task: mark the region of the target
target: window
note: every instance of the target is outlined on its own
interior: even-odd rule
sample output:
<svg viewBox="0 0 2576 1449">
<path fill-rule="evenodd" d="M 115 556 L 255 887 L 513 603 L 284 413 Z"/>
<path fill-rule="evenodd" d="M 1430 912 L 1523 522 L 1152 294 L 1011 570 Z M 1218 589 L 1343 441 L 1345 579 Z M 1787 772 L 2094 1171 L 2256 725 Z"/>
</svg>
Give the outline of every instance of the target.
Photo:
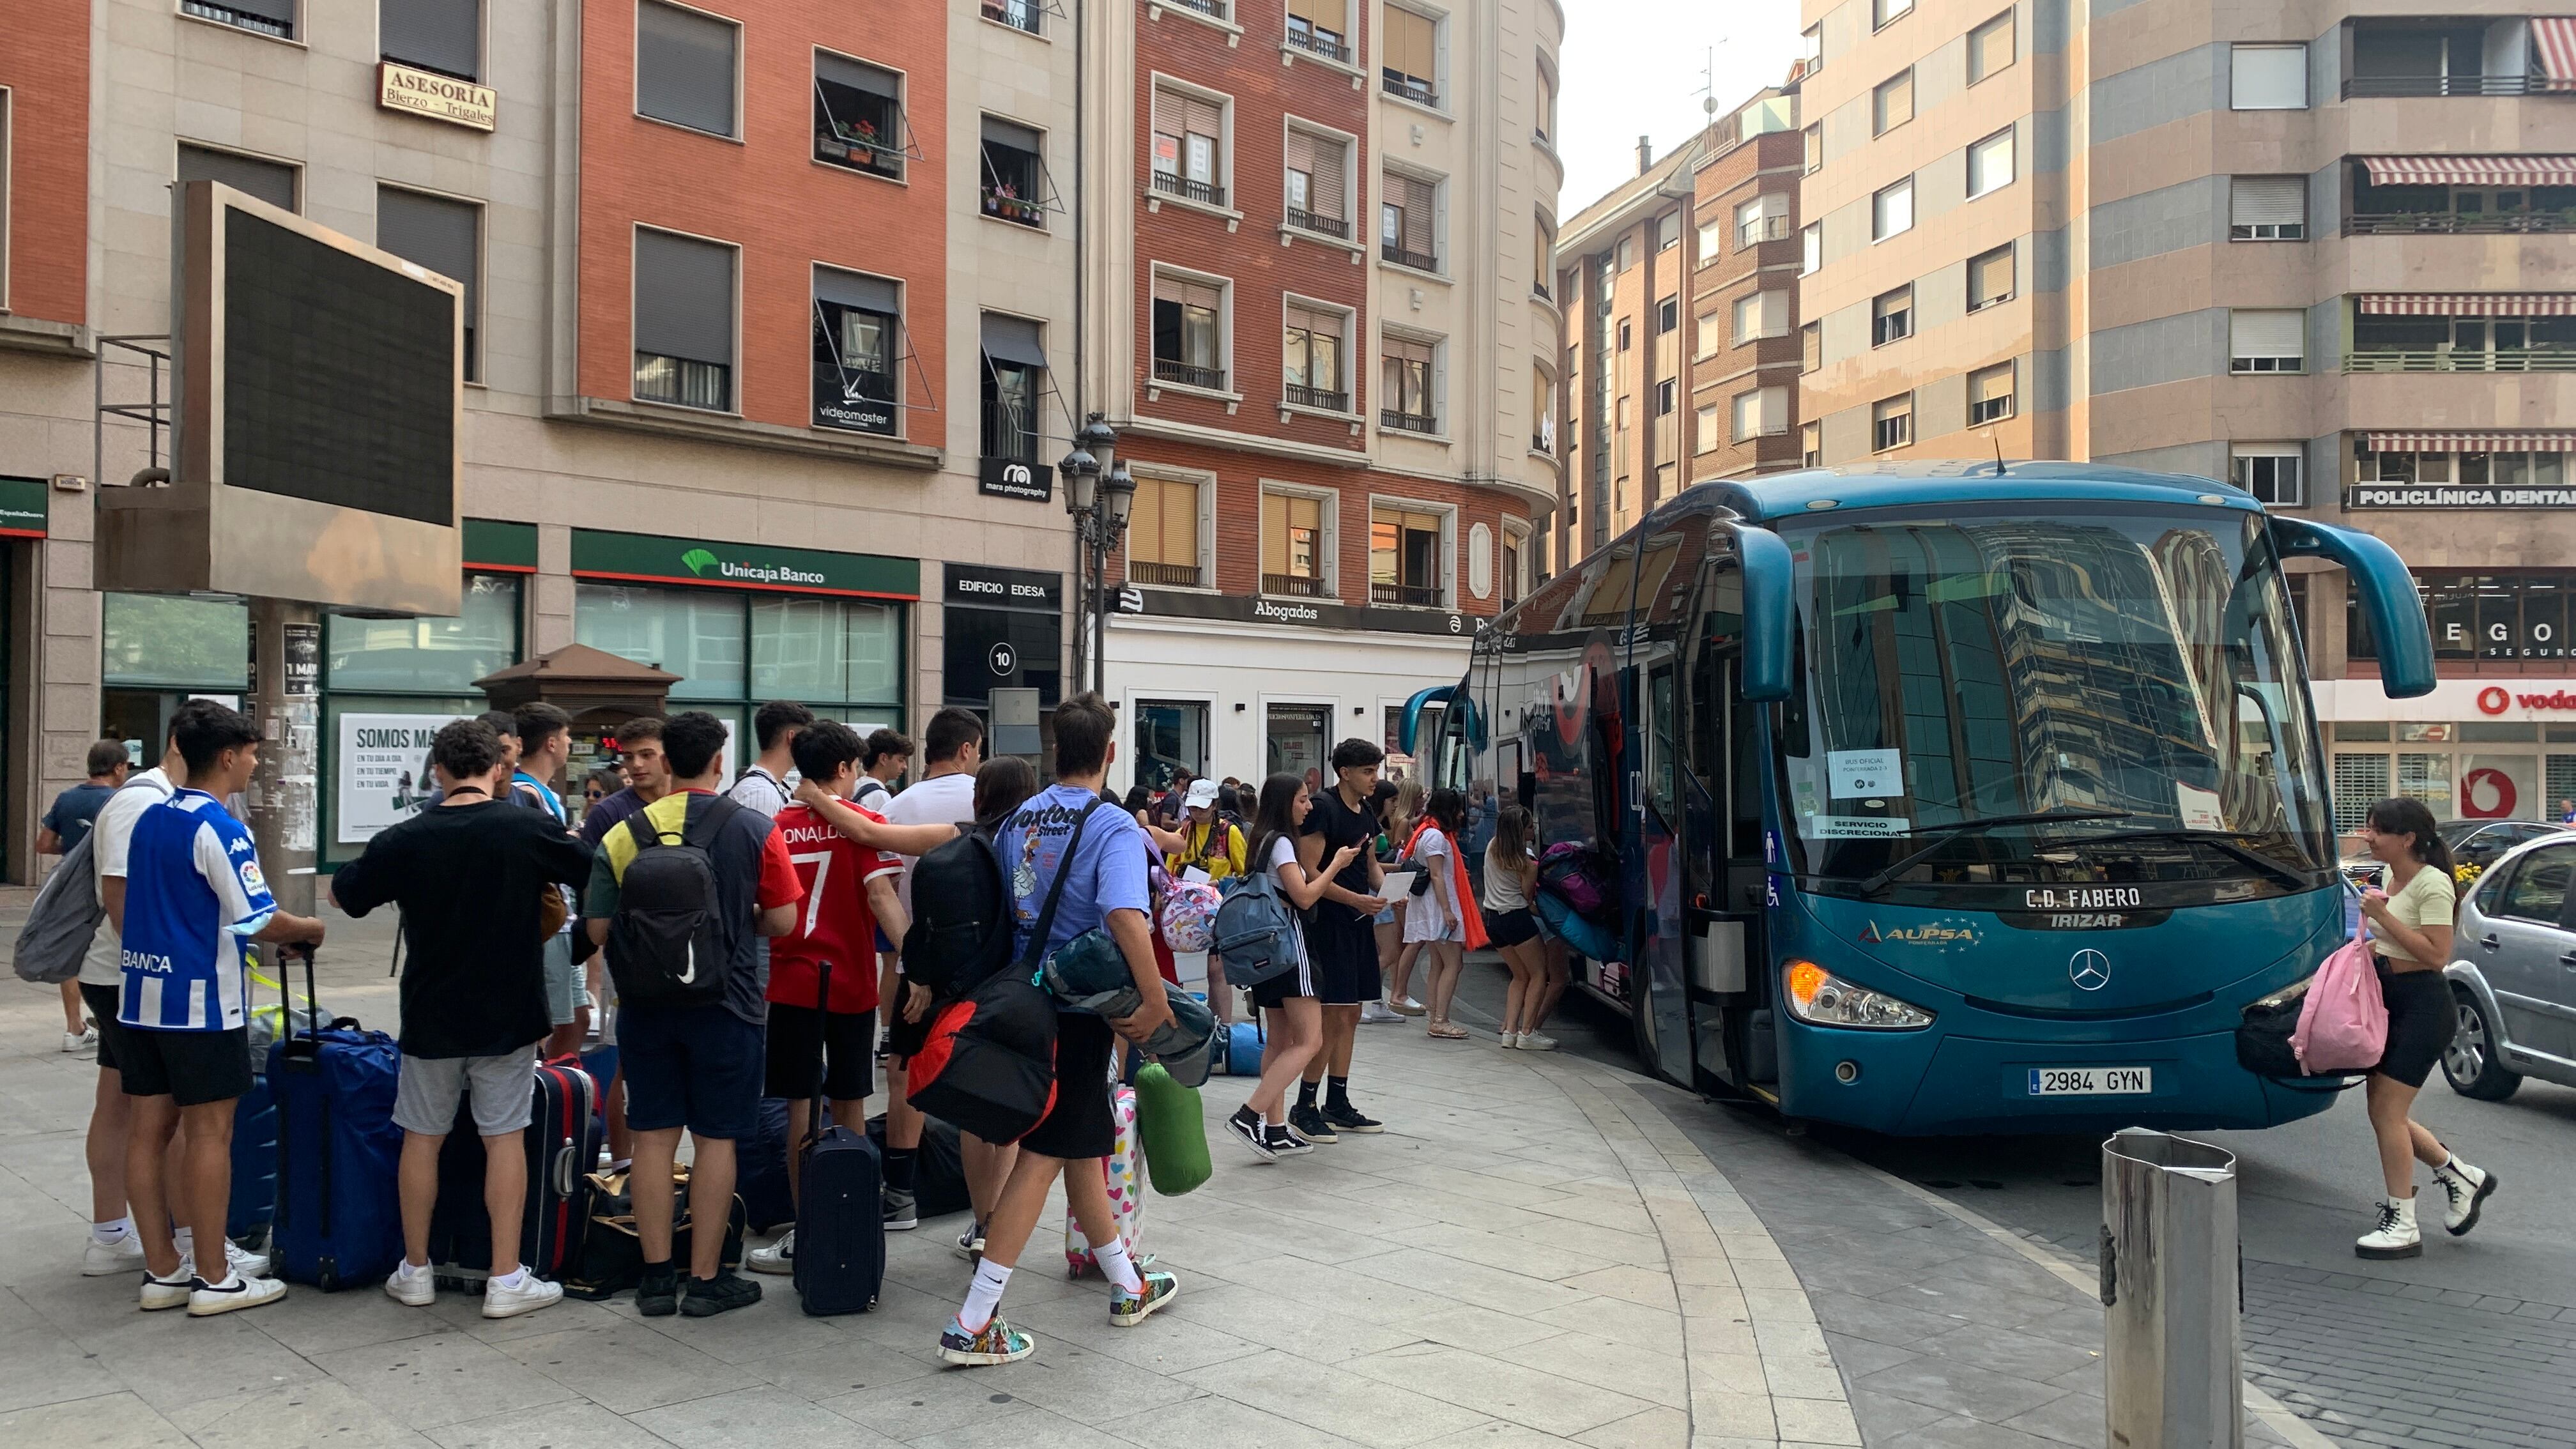
<svg viewBox="0 0 2576 1449">
<path fill-rule="evenodd" d="M 1800 426 L 1801 467 L 1821 467 L 1821 423 L 1808 421 Z"/>
<path fill-rule="evenodd" d="M 1139 477 L 1126 542 L 1129 580 L 1139 584 L 1187 587 L 1201 586 L 1200 485 L 1194 481 L 1157 477 Z"/>
<path fill-rule="evenodd" d="M 1970 373 L 1968 380 L 1968 425 L 1972 427 L 1994 423 L 2013 417 L 2015 410 L 2015 368 L 2013 363 L 2007 362 Z"/>
<path fill-rule="evenodd" d="M 731 375 L 735 346 L 735 249 L 723 244 L 640 227 L 635 231 L 633 293 L 634 396 L 639 400 L 719 411 L 733 411 Z"/>
<path fill-rule="evenodd" d="M 2307 56 L 2305 44 L 2237 44 L 2231 46 L 2231 108 L 2236 110 L 2307 109 Z"/>
<path fill-rule="evenodd" d="M 177 180 L 209 180 L 218 182 L 291 212 L 300 211 L 297 202 L 297 168 L 287 164 L 182 143 L 177 151 Z"/>
<path fill-rule="evenodd" d="M 2304 241 L 2307 197 L 2306 179 L 2299 176 L 2232 176 L 2230 188 L 2230 240 L 2267 241 Z"/>
<path fill-rule="evenodd" d="M 1217 284 L 1156 274 L 1152 310 L 1154 380 L 1219 391 L 1226 389 L 1226 375 L 1222 358 L 1223 289 Z"/>
<path fill-rule="evenodd" d="M 2015 13 L 2009 9 L 1971 30 L 1968 39 L 1968 79 L 1972 85 L 1995 73 L 2013 66 L 2015 59 Z"/>
<path fill-rule="evenodd" d="M 1801 56 L 1805 75 L 1811 76 L 1821 71 L 1825 63 L 1822 40 L 1822 23 L 1801 32 Z"/>
<path fill-rule="evenodd" d="M 1873 29 L 1882 27 L 1910 12 L 1913 7 L 1913 0 L 1872 0 Z"/>
<path fill-rule="evenodd" d="M 1437 272 L 1439 265 L 1435 236 L 1438 188 L 1435 182 L 1391 172 L 1383 178 L 1381 214 L 1381 255 L 1385 261 L 1427 272 Z"/>
<path fill-rule="evenodd" d="M 1718 260 L 1721 254 L 1726 227 L 1726 221 L 1722 215 L 1710 217 L 1697 225 L 1697 265 L 1704 267 Z"/>
<path fill-rule="evenodd" d="M 1633 325 L 1631 320 L 1622 318 L 1619 324 L 1618 339 L 1618 350 L 1624 352 L 1631 349 L 1633 342 Z"/>
<path fill-rule="evenodd" d="M 738 26 L 728 20 L 657 0 L 637 0 L 635 109 L 641 115 L 719 136 L 737 135 Z"/>
<path fill-rule="evenodd" d="M 1000 118 L 985 115 L 981 120 L 982 208 L 983 214 L 1021 225 L 1044 228 L 1047 204 L 1042 190 L 1044 174 L 1044 138 L 1035 129 Z"/>
<path fill-rule="evenodd" d="M 1872 347 L 1885 345 L 1912 335 L 1912 296 L 1909 284 L 1880 295 L 1873 300 Z"/>
<path fill-rule="evenodd" d="M 1287 40 L 1290 45 L 1334 61 L 1348 63 L 1352 58 L 1347 38 L 1349 31 L 1345 0 L 1286 0 Z"/>
<path fill-rule="evenodd" d="M 1531 374 L 1533 421 L 1532 450 L 1544 454 L 1553 454 L 1555 450 L 1555 432 L 1554 406 L 1556 399 L 1556 382 L 1547 373 L 1533 366 Z"/>
<path fill-rule="evenodd" d="M 1720 312 L 1712 310 L 1696 317 L 1695 340 L 1693 355 L 1695 360 L 1702 360 L 1714 356 L 1721 348 L 1723 341 Z"/>
<path fill-rule="evenodd" d="M 1382 89 L 1388 94 L 1429 106 L 1439 106 L 1439 25 L 1433 18 L 1391 4 L 1385 6 L 1380 44 Z"/>
<path fill-rule="evenodd" d="M 980 317 L 983 366 L 982 408 L 982 456 L 1033 465 L 1039 464 L 1042 433 L 1039 397 L 1048 371 L 1040 324 L 1035 321 L 987 312 Z"/>
<path fill-rule="evenodd" d="M 1501 591 L 1500 604 L 1504 609 L 1515 605 L 1526 591 L 1527 581 L 1525 572 L 1528 555 L 1528 533 L 1507 519 L 1501 533 L 1499 583 Z"/>
<path fill-rule="evenodd" d="M 1555 274 L 1553 255 L 1556 239 L 1553 227 L 1543 215 L 1534 215 L 1533 238 L 1533 266 L 1532 293 L 1542 299 L 1552 299 L 1551 279 Z"/>
<path fill-rule="evenodd" d="M 1371 509 L 1371 600 L 1374 604 L 1437 607 L 1444 602 L 1442 558 L 1443 514 L 1396 505 L 1377 505 Z"/>
<path fill-rule="evenodd" d="M 1769 386 L 1737 394 L 1731 399 L 1733 435 L 1738 442 L 1761 436 L 1784 434 L 1788 427 L 1788 389 L 1780 386 Z"/>
<path fill-rule="evenodd" d="M 2014 177 L 2014 132 L 2008 128 L 1972 144 L 1967 150 L 1967 193 L 1970 198 L 1982 196 L 2010 184 Z"/>
<path fill-rule="evenodd" d="M 1910 177 L 1874 193 L 1872 200 L 1873 241 L 1881 241 L 1910 230 L 1913 224 L 1913 187 Z"/>
<path fill-rule="evenodd" d="M 7 287 L 10 232 L 10 190 L 7 158 L 12 154 L 10 132 L 12 92 L 5 86 L 0 86 L 0 311 L 5 311 L 9 301 Z"/>
<path fill-rule="evenodd" d="M 1910 393 L 1874 403 L 1872 407 L 1873 451 L 1884 452 L 1910 445 L 1913 440 L 1912 417 L 1912 397 Z"/>
<path fill-rule="evenodd" d="M 383 59 L 468 81 L 481 79 L 481 0 L 379 0 L 379 48 Z"/>
<path fill-rule="evenodd" d="M 1801 231 L 1801 275 L 1812 274 L 1820 269 L 1822 253 L 1822 222 L 1807 224 Z"/>
<path fill-rule="evenodd" d="M 1823 122 L 1807 125 L 1802 132 L 1804 174 L 1812 175 L 1819 171 L 1824 163 Z"/>
<path fill-rule="evenodd" d="M 181 0 L 181 13 L 280 39 L 294 39 L 297 14 L 297 0 Z"/>
<path fill-rule="evenodd" d="M 1677 210 L 1664 213 L 1656 218 L 1653 225 L 1656 251 L 1660 252 L 1679 246 L 1682 233 L 1682 216 Z"/>
<path fill-rule="evenodd" d="M 901 178 L 910 147 L 902 111 L 902 78 L 892 71 L 825 51 L 815 52 L 815 160 L 888 178 Z"/>
<path fill-rule="evenodd" d="M 900 284 L 884 279 L 821 266 L 814 268 L 814 426 L 892 436 L 898 433 L 897 383 L 901 334 Z"/>
<path fill-rule="evenodd" d="M 1678 298 L 1669 296 L 1658 303 L 1656 318 L 1656 330 L 1658 334 L 1670 332 L 1678 328 L 1679 322 Z"/>
<path fill-rule="evenodd" d="M 382 249 L 463 283 L 463 375 L 467 381 L 480 381 L 478 348 L 482 209 L 475 204 L 380 185 L 377 197 L 376 244 Z"/>
<path fill-rule="evenodd" d="M 1654 414 L 1658 417 L 1671 415 L 1677 408 L 1677 380 L 1665 379 L 1656 384 Z"/>
<path fill-rule="evenodd" d="M 1913 72 L 1909 68 L 1877 86 L 1873 93 L 1873 135 L 1883 134 L 1913 119 Z"/>
<path fill-rule="evenodd" d="M 1968 264 L 1968 288 L 1967 309 L 1972 312 L 2010 299 L 2015 294 L 2015 268 L 2013 247 L 2009 243 L 1972 258 Z"/>
<path fill-rule="evenodd" d="M 1635 265 L 1634 236 L 1622 236 L 1617 244 L 1615 267 L 1616 271 L 1623 273 Z"/>
<path fill-rule="evenodd" d="M 1695 413 L 1694 452 L 1703 454 L 1715 450 L 1722 441 L 1720 430 L 1720 410 L 1717 405 L 1711 404 L 1697 408 Z"/>
<path fill-rule="evenodd" d="M 2296 373 L 2304 371 L 2304 312 L 2296 309 L 2265 310 L 2235 309 L 2230 312 L 2230 350 L 2232 373 Z"/>
<path fill-rule="evenodd" d="M 473 680 L 519 661 L 522 584 L 516 575 L 467 572 L 457 614 L 451 617 L 371 618 L 335 614 L 325 617 L 325 687 L 334 690 L 473 695 Z M 192 646 L 202 636 L 192 629 L 168 627 L 203 609 L 208 626 L 230 622 L 239 641 L 220 651 L 221 667 L 247 664 L 247 632 L 239 603 L 230 607 L 185 597 L 150 596 L 176 618 L 120 618 L 140 596 L 109 593 L 102 598 L 108 626 L 105 656 L 112 664 L 135 644 L 117 636 L 141 623 L 158 646 L 176 654 L 189 675 L 207 670 L 217 660 Z M 143 683 L 170 684 L 170 663 L 148 666 Z M 242 680 L 237 672 L 224 683 L 227 690 L 238 688 Z"/>
<path fill-rule="evenodd" d="M 1437 345 L 1431 342 L 1390 336 L 1381 341 L 1381 425 L 1386 428 L 1421 434 L 1438 434 Z"/>
<path fill-rule="evenodd" d="M 1739 346 L 1752 341 L 1787 335 L 1790 293 L 1783 289 L 1757 292 L 1738 298 L 1734 304 L 1733 341 Z"/>
<path fill-rule="evenodd" d="M 1550 145 L 1556 114 L 1556 79 L 1549 67 L 1542 63 L 1536 70 L 1537 94 L 1535 110 L 1534 139 L 1542 145 Z"/>
<path fill-rule="evenodd" d="M 1158 84 L 1154 91 L 1152 186 L 1156 191 L 1219 208 L 1226 204 L 1226 190 L 1220 166 L 1220 148 L 1223 131 L 1223 105 L 1217 100 Z"/>
<path fill-rule="evenodd" d="M 2234 482 L 2267 505 L 2304 506 L 2304 446 L 2296 442 L 2278 443 L 2240 443 L 2231 445 Z"/>
<path fill-rule="evenodd" d="M 1325 571 L 1329 555 L 1324 539 L 1324 500 L 1316 496 L 1264 490 L 1262 501 L 1262 593 L 1306 597 L 1330 597 Z"/>
<path fill-rule="evenodd" d="M 1786 239 L 1789 234 L 1788 206 L 1790 198 L 1786 192 L 1773 192 L 1744 201 L 1735 210 L 1739 247 L 1750 248 L 1762 242 Z"/>
<path fill-rule="evenodd" d="M 1801 345 L 1801 373 L 1810 373 L 1820 369 L 1822 362 L 1821 324 L 1810 322 L 1802 325 L 1800 329 Z"/>
<path fill-rule="evenodd" d="M 1287 133 L 1284 157 L 1285 219 L 1290 226 L 1343 239 L 1351 237 L 1346 183 L 1348 146 L 1346 141 L 1293 127 Z"/>
<path fill-rule="evenodd" d="M 1043 15 L 1047 0 L 982 0 L 982 12 L 983 18 L 1037 35 L 1043 33 Z"/>
<path fill-rule="evenodd" d="M 1291 301 L 1286 304 L 1283 350 L 1284 400 L 1293 405 L 1347 413 L 1350 401 L 1342 367 L 1343 333 L 1347 315 Z"/>
</svg>

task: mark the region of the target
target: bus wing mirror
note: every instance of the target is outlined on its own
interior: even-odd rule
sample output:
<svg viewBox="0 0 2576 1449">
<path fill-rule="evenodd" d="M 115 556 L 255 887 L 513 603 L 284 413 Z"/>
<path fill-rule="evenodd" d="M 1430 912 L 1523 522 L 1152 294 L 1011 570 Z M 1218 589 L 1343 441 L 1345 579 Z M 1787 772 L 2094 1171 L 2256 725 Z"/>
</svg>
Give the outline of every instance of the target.
<svg viewBox="0 0 2576 1449">
<path fill-rule="evenodd" d="M 2360 601 L 2378 646 L 2380 673 L 2384 691 L 2390 698 L 2410 698 L 2431 694 L 2437 683 L 2432 644 L 2419 592 L 2403 560 L 2384 540 L 2366 533 L 2302 519 L 2274 516 L 2268 522 L 2280 556 L 2323 558 L 2344 567 L 2351 584 L 2360 591 Z"/>
<path fill-rule="evenodd" d="M 1740 524 L 1735 529 L 1743 578 L 1745 634 L 1741 662 L 1742 695 L 1749 701 L 1765 703 L 1789 700 L 1794 692 L 1792 662 L 1795 653 L 1794 562 L 1789 547 L 1775 532 Z"/>
<path fill-rule="evenodd" d="M 1458 685 L 1440 685 L 1420 690 L 1410 697 L 1402 709 L 1399 731 L 1399 747 L 1402 753 L 1419 757 L 1418 736 L 1422 713 L 1426 707 L 1436 704 L 1445 705 L 1458 691 Z"/>
</svg>

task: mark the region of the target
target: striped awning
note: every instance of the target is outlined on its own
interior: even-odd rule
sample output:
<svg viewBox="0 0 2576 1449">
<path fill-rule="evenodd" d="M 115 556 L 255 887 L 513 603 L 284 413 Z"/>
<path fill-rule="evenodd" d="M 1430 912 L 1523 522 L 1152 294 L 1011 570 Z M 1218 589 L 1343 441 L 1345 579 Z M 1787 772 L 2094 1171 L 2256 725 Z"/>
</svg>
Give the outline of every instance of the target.
<svg viewBox="0 0 2576 1449">
<path fill-rule="evenodd" d="M 2371 432 L 2366 435 L 2370 452 L 2576 452 L 2576 430 L 2504 432 L 2435 431 Z"/>
<path fill-rule="evenodd" d="M 2534 17 L 2530 22 L 2532 40 L 2538 51 L 2549 89 L 2555 91 L 2576 91 L 2576 17 Z"/>
<path fill-rule="evenodd" d="M 2414 185 L 2541 186 L 2576 185 L 2576 155 L 2546 155 L 2418 156 L 2368 156 L 2361 158 L 2375 186 Z"/>
<path fill-rule="evenodd" d="M 2365 315 L 2477 317 L 2537 317 L 2576 316 L 2576 293 L 2364 293 L 2357 296 L 2358 310 Z"/>
</svg>

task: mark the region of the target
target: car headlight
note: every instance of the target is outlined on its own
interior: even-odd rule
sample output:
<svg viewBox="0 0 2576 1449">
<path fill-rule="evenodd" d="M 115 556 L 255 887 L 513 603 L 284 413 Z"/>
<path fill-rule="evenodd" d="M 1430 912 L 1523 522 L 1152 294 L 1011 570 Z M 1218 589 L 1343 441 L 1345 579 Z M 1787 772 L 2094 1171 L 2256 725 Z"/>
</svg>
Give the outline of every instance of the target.
<svg viewBox="0 0 2576 1449">
<path fill-rule="evenodd" d="M 1802 1021 L 1821 1026 L 1883 1030 L 1909 1030 L 1925 1028 L 1934 1022 L 1934 1013 L 1890 995 L 1845 982 L 1811 961 L 1792 959 L 1783 968 L 1784 997 L 1792 1014 Z"/>
<path fill-rule="evenodd" d="M 2315 979 L 2312 974 L 2249 1004 L 2247 1010 L 2267 1010 L 2276 1009 L 2303 997 Z"/>
</svg>

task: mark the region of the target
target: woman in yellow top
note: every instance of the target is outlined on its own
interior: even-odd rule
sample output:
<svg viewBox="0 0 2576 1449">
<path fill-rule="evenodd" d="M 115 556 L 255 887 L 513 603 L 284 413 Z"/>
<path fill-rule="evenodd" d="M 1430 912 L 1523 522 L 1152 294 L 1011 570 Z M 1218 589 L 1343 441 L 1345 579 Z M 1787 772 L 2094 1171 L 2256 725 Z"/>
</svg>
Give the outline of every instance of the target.
<svg viewBox="0 0 2576 1449">
<path fill-rule="evenodd" d="M 2470 1231 L 2497 1185 L 2495 1175 L 2461 1161 L 2409 1115 L 2412 1102 L 2452 1038 L 2457 1021 L 2443 969 L 2452 958 L 2456 894 L 2451 856 L 2426 805 L 2413 799 L 2384 799 L 2369 810 L 2360 837 L 2369 854 L 2389 867 L 2390 891 L 2367 890 L 2361 904 L 2370 926 L 2377 976 L 2389 1017 L 2385 1049 L 2365 1085 L 2368 1114 L 2375 1133 L 2387 1196 L 2379 1206 L 2378 1225 L 2356 1242 L 2357 1255 L 2368 1260 L 2420 1257 L 2413 1168 L 2417 1160 L 2431 1167 L 2447 1198 L 2445 1226 L 2454 1237 Z"/>
<path fill-rule="evenodd" d="M 1218 781 L 1203 778 L 1193 781 L 1185 798 L 1185 810 L 1177 832 L 1157 832 L 1157 843 L 1167 846 L 1166 867 L 1176 879 L 1184 879 L 1191 868 L 1203 871 L 1208 882 L 1215 883 L 1245 872 L 1247 847 L 1242 831 L 1218 813 L 1216 806 L 1220 787 Z"/>
</svg>

